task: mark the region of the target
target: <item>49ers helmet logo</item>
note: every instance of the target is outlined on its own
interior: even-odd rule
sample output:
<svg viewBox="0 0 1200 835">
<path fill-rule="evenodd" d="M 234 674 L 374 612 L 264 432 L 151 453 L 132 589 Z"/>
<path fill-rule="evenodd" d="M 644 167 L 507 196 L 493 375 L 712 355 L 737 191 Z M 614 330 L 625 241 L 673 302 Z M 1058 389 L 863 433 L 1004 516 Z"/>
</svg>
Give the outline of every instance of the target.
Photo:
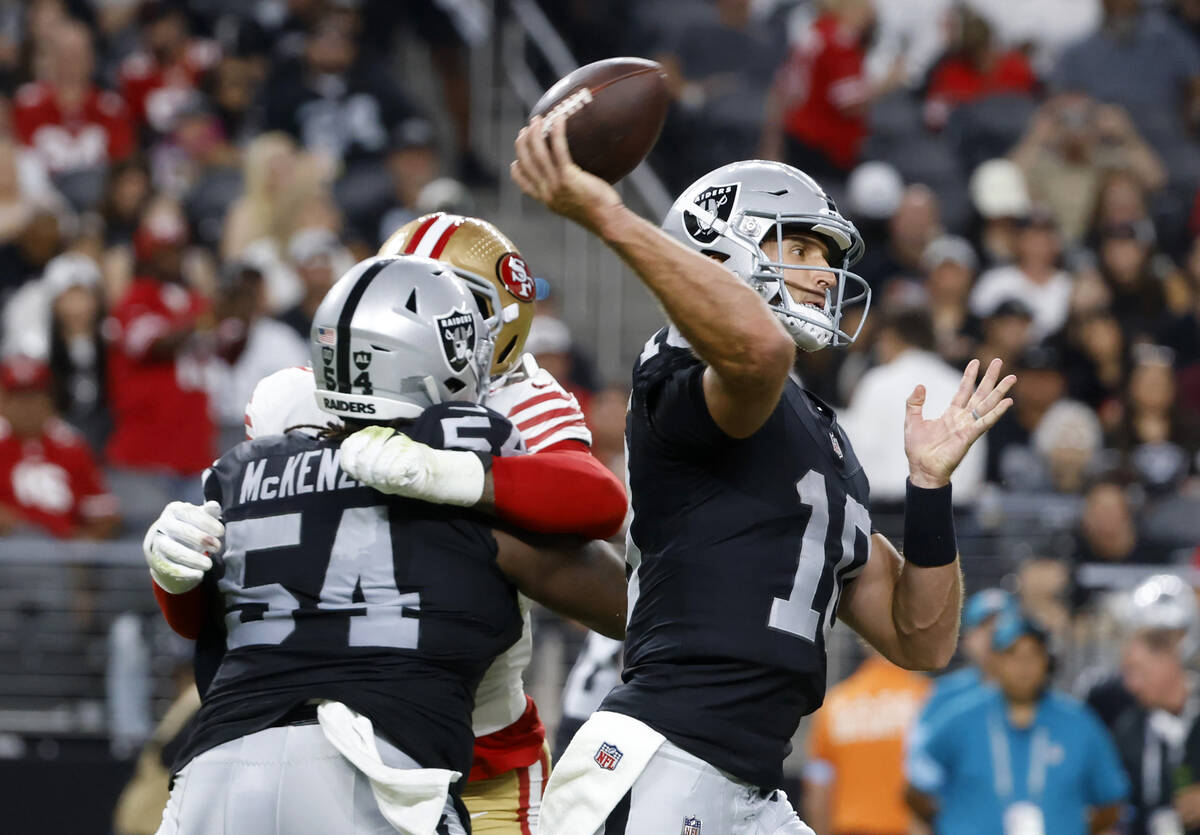
<svg viewBox="0 0 1200 835">
<path fill-rule="evenodd" d="M 525 302 L 533 302 L 536 297 L 536 286 L 534 280 L 529 274 L 527 266 L 521 257 L 514 253 L 506 253 L 500 260 L 498 267 L 498 273 L 509 292 L 519 300 Z"/>
</svg>

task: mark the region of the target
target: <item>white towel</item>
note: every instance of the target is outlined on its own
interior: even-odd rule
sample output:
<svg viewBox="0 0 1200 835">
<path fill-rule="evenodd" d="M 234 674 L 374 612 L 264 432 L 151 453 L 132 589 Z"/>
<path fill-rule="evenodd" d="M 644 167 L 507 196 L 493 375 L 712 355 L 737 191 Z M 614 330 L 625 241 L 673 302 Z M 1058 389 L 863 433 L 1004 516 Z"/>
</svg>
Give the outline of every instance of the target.
<svg viewBox="0 0 1200 835">
<path fill-rule="evenodd" d="M 538 835 L 590 835 L 601 828 L 611 811 L 628 791 L 664 741 L 663 735 L 636 719 L 618 713 L 599 711 L 591 716 L 578 732 L 552 771 L 543 796 Z"/>
<path fill-rule="evenodd" d="M 443 769 L 411 769 L 395 768 L 385 765 L 380 758 L 371 721 L 339 702 L 323 701 L 317 708 L 318 721 L 326 738 L 343 756 L 368 778 L 381 813 L 394 828 L 405 835 L 433 835 L 445 808 L 450 785 L 461 777 L 461 772 Z"/>
</svg>

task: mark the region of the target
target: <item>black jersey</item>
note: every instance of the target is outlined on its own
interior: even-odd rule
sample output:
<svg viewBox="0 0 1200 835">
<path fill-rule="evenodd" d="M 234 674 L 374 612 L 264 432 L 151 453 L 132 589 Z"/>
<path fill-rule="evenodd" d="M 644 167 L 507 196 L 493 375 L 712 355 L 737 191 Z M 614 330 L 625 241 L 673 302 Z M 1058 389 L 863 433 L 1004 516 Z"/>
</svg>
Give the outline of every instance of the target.
<svg viewBox="0 0 1200 835">
<path fill-rule="evenodd" d="M 198 657 L 198 665 L 216 669 L 204 687 L 196 731 L 177 759 L 176 769 L 211 747 L 270 726 L 294 708 L 312 699 L 338 700 L 371 719 L 376 730 L 424 766 L 469 771 L 474 743 L 470 720 L 476 686 L 493 659 L 519 638 L 523 625 L 515 589 L 495 563 L 496 547 L 489 521 L 464 510 L 391 497 L 360 485 L 338 468 L 338 445 L 296 431 L 240 444 L 216 462 L 205 478 L 206 497 L 221 502 L 226 545 L 206 579 L 219 606 L 200 644 L 211 649 Z M 460 446 L 502 455 L 520 448 L 520 436 L 506 419 L 477 405 L 445 404 L 428 409 L 406 432 L 434 446 Z"/>
<path fill-rule="evenodd" d="M 1172 802 L 1176 791 L 1200 781 L 1200 724 L 1197 720 L 1200 704 L 1194 696 L 1188 702 L 1182 716 L 1168 715 L 1161 711 L 1149 712 L 1137 705 L 1129 708 L 1120 715 L 1113 729 L 1114 741 L 1131 785 L 1126 830 L 1131 835 L 1153 835 L 1160 832 L 1177 831 L 1191 835 L 1200 835 L 1200 826 L 1174 830 L 1155 820 L 1160 817 L 1173 819 Z"/>
<path fill-rule="evenodd" d="M 623 682 L 606 699 L 601 708 L 630 715 L 657 729 L 678 746 L 745 781 L 764 787 L 779 785 L 782 765 L 801 717 L 817 708 L 823 700 L 826 672 L 825 639 L 835 619 L 841 588 L 867 561 L 870 532 L 867 480 L 831 410 L 791 380 L 769 420 L 748 439 L 726 437 L 709 414 L 702 391 L 703 366 L 673 327 L 653 336 L 635 367 L 627 430 L 629 484 L 634 512 L 629 538 L 631 616 L 627 631 Z"/>
</svg>

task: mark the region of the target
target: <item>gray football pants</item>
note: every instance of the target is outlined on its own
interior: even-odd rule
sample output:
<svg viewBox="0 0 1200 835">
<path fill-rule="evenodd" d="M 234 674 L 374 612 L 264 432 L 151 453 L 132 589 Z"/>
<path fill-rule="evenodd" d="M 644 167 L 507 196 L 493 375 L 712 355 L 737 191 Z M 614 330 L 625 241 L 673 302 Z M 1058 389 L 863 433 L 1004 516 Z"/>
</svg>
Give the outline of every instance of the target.
<svg viewBox="0 0 1200 835">
<path fill-rule="evenodd" d="M 227 742 L 197 756 L 177 776 L 157 835 L 361 835 L 395 832 L 378 809 L 369 781 L 327 741 L 318 723 L 270 728 Z M 376 740 L 382 761 L 393 768 L 419 768 L 418 763 L 377 735 Z M 448 798 L 445 813 L 436 831 L 437 835 L 465 835 L 466 831 Z"/>
<path fill-rule="evenodd" d="M 666 740 L 652 757 L 627 793 L 595 835 L 672 835 L 676 833 L 712 835 L 814 835 L 813 830 L 800 820 L 782 790 L 761 798 L 757 789 L 735 779 Z"/>
</svg>

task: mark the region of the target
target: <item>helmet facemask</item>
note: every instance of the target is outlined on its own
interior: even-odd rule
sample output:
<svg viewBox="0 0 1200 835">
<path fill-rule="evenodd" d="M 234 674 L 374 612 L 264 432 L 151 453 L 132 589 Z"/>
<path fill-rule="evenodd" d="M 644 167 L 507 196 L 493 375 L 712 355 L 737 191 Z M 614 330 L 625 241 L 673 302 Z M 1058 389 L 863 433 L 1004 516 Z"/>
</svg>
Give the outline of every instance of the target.
<svg viewBox="0 0 1200 835">
<path fill-rule="evenodd" d="M 842 219 L 817 214 L 768 212 L 746 208 L 729 224 L 699 206 L 689 205 L 682 210 L 695 216 L 703 226 L 717 232 L 719 241 L 734 245 L 711 250 L 727 256 L 725 264 L 759 292 L 798 346 L 805 351 L 816 351 L 829 345 L 844 346 L 853 343 L 860 334 L 870 306 L 871 290 L 864 278 L 848 269 L 862 254 L 863 245 L 852 225 Z M 822 239 L 830 254 L 828 266 L 790 264 L 783 261 L 784 239 L 795 230 Z M 825 290 L 824 306 L 795 301 L 787 285 L 788 271 L 809 271 L 830 273 L 835 277 L 835 285 Z M 846 332 L 841 326 L 846 308 L 861 303 L 864 307 L 853 333 Z M 760 245 L 772 236 L 777 243 L 778 260 L 771 260 Z"/>
</svg>

